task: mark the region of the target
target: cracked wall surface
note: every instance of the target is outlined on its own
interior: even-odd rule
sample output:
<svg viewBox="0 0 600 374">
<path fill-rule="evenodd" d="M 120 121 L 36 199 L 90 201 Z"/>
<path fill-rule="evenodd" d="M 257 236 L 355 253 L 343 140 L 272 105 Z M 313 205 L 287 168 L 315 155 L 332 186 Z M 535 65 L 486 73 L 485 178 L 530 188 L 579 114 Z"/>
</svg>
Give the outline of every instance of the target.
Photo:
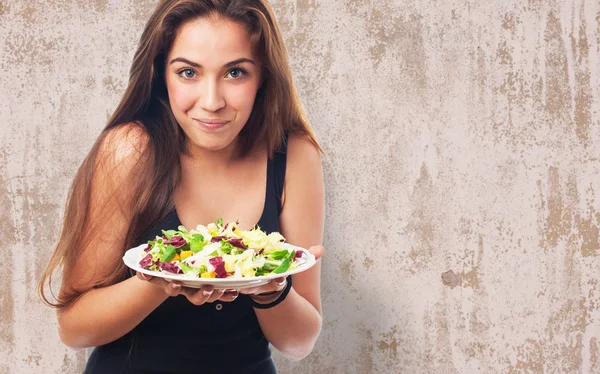
<svg viewBox="0 0 600 374">
<path fill-rule="evenodd" d="M 324 326 L 314 352 L 302 362 L 290 362 L 275 352 L 280 373 L 443 373 L 600 374 L 600 4 L 595 0 L 550 1 L 316 0 L 274 0 L 273 6 L 286 42 L 296 85 L 327 156 L 324 163 L 327 205 L 323 275 Z M 0 0 L 0 206 L 0 220 L 4 235 L 1 244 L 3 276 L 0 285 L 0 373 L 81 373 L 88 351 L 73 351 L 60 344 L 54 312 L 38 302 L 34 287 L 57 239 L 67 190 L 75 171 L 124 91 L 129 66 L 144 23 L 157 2 L 153 0 Z"/>
</svg>

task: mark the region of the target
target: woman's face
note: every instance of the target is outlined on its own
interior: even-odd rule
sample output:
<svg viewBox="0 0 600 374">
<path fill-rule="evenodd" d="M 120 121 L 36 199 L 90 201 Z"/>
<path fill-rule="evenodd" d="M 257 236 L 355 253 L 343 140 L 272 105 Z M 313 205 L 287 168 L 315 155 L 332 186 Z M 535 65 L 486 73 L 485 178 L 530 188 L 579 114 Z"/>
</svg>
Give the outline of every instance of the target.
<svg viewBox="0 0 600 374">
<path fill-rule="evenodd" d="M 261 80 L 259 63 L 254 55 L 249 33 L 241 24 L 219 17 L 205 17 L 182 24 L 166 61 L 166 82 L 171 108 L 176 119 L 187 136 L 189 145 L 212 151 L 221 150 L 232 143 L 246 123 L 250 115 Z"/>
</svg>

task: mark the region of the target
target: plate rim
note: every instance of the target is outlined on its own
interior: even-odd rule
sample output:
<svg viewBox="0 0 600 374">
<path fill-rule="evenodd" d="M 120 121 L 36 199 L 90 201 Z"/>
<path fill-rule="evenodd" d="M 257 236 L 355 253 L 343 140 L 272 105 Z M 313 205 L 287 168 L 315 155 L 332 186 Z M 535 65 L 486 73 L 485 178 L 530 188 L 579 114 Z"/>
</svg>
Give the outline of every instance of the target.
<svg viewBox="0 0 600 374">
<path fill-rule="evenodd" d="M 129 268 L 134 271 L 168 280 L 172 280 L 186 282 L 201 284 L 219 285 L 222 284 L 224 285 L 233 283 L 241 285 L 247 284 L 252 285 L 255 283 L 265 283 L 276 278 L 285 277 L 306 271 L 313 267 L 318 261 L 310 251 L 304 248 L 287 243 L 283 243 L 284 246 L 303 250 L 308 257 L 306 263 L 301 265 L 293 270 L 278 274 L 271 274 L 263 276 L 247 278 L 211 278 L 189 277 L 182 274 L 178 274 L 167 272 L 159 272 L 142 268 L 138 262 L 132 264 L 127 257 L 136 251 L 141 251 L 149 245 L 145 243 L 127 250 L 122 257 L 124 264 Z"/>
</svg>

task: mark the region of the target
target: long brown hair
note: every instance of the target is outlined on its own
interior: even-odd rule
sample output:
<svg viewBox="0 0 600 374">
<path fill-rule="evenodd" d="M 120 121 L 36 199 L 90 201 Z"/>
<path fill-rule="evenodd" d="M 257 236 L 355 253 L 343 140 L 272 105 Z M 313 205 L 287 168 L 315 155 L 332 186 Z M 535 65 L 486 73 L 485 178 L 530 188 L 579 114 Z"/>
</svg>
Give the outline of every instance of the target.
<svg viewBox="0 0 600 374">
<path fill-rule="evenodd" d="M 69 305 L 89 289 L 66 289 L 69 282 L 69 271 L 86 245 L 94 224 L 89 222 L 90 194 L 98 152 L 109 131 L 125 124 L 135 123 L 146 133 L 149 141 L 137 169 L 140 175 L 134 180 L 133 193 L 136 198 L 133 208 L 133 218 L 122 244 L 122 251 L 137 245 L 143 233 L 157 223 L 173 208 L 172 193 L 179 179 L 179 155 L 186 152 L 184 135 L 171 111 L 165 81 L 165 62 L 179 29 L 185 22 L 201 17 L 216 15 L 239 22 L 247 28 L 257 55 L 263 67 L 263 82 L 257 93 L 252 112 L 240 135 L 241 155 L 246 154 L 262 143 L 266 146 L 270 157 L 282 144 L 286 132 L 307 134 L 322 153 L 312 129 L 306 118 L 294 86 L 284 44 L 271 9 L 266 0 L 165 0 L 160 2 L 146 25 L 138 45 L 130 71 L 128 86 L 118 106 L 79 169 L 72 184 L 67 201 L 62 232 L 50 261 L 38 285 L 38 291 L 45 304 L 60 308 Z M 52 292 L 52 276 L 58 268 L 63 270 L 63 290 L 55 302 L 50 301 L 45 290 L 47 284 Z M 113 284 L 126 277 L 126 268 L 120 260 L 110 275 L 97 282 L 93 287 L 101 287 Z"/>
</svg>

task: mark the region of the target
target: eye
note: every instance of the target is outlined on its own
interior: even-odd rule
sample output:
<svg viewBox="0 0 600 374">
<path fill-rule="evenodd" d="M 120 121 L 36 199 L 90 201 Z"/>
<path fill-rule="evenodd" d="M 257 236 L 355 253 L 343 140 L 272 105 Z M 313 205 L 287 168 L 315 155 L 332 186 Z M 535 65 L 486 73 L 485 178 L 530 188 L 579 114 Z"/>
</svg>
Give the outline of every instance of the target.
<svg viewBox="0 0 600 374">
<path fill-rule="evenodd" d="M 238 79 L 246 75 L 247 73 L 246 71 L 240 68 L 234 68 L 228 72 L 228 77 L 232 78 L 233 79 Z"/>
<path fill-rule="evenodd" d="M 189 68 L 186 68 L 179 71 L 178 74 L 179 75 L 184 78 L 186 79 L 190 79 L 194 78 L 195 74 L 196 74 L 195 71 Z"/>
</svg>

